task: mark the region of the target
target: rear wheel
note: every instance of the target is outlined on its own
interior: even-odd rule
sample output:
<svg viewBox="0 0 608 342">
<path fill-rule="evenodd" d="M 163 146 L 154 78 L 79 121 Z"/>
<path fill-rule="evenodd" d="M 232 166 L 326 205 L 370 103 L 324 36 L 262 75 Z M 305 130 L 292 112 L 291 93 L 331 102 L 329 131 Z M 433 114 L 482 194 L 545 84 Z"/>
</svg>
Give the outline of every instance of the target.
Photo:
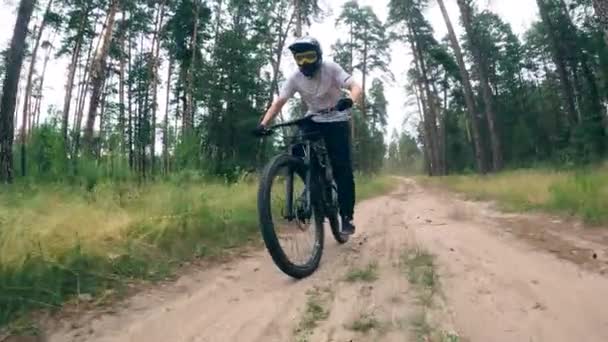
<svg viewBox="0 0 608 342">
<path fill-rule="evenodd" d="M 323 216 L 317 200 L 307 200 L 305 192 L 307 169 L 302 160 L 287 154 L 282 154 L 272 159 L 264 171 L 262 176 L 258 193 L 258 210 L 261 233 L 267 249 L 277 267 L 289 276 L 300 279 L 309 276 L 318 268 L 322 254 L 324 241 Z M 313 188 L 312 194 L 316 193 Z"/>
</svg>

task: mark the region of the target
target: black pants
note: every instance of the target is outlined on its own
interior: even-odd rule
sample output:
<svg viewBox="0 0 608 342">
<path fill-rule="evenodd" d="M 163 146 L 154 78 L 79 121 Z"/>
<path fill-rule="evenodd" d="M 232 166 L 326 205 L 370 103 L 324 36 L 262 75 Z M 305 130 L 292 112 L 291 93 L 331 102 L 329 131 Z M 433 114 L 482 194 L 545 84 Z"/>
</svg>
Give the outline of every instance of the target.
<svg viewBox="0 0 608 342">
<path fill-rule="evenodd" d="M 313 130 L 321 133 L 325 143 L 333 172 L 333 176 L 336 182 L 338 193 L 338 200 L 340 208 L 340 214 L 344 217 L 352 218 L 354 214 L 355 196 L 355 187 L 352 162 L 351 137 L 351 132 L 349 122 L 331 122 L 327 123 L 311 123 L 310 127 L 306 127 L 306 131 Z"/>
</svg>

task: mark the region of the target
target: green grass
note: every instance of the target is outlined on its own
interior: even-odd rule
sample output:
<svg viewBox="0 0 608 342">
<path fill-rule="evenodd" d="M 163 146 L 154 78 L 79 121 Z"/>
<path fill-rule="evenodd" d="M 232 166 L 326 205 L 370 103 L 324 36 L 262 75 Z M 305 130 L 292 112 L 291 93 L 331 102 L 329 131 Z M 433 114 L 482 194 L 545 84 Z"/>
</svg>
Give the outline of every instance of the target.
<svg viewBox="0 0 608 342">
<path fill-rule="evenodd" d="M 411 321 L 412 328 L 418 342 L 426 342 L 433 333 L 434 329 L 429 323 L 427 319 L 427 315 L 424 311 L 415 315 Z"/>
<path fill-rule="evenodd" d="M 349 329 L 356 332 L 367 334 L 372 330 L 380 328 L 380 323 L 373 315 L 367 314 L 362 314 L 361 316 L 349 325 L 346 327 Z"/>
<path fill-rule="evenodd" d="M 384 175 L 375 177 L 366 176 L 358 173 L 355 177 L 356 187 L 356 193 L 357 201 L 376 196 L 384 194 L 388 192 L 394 188 L 397 181 L 393 178 L 389 176 Z"/>
<path fill-rule="evenodd" d="M 83 188 L 61 184 L 53 185 L 22 184 L 0 188 L 0 327 L 34 309 L 60 309 L 65 302 L 77 299 L 79 295 L 92 296 L 95 303 L 104 302 L 111 293 L 120 295 L 129 283 L 135 281 L 154 281 L 166 279 L 184 261 L 198 257 L 208 259 L 221 258 L 230 254 L 231 250 L 259 240 L 257 216 L 257 184 L 255 180 L 245 181 L 232 185 L 189 177 L 181 177 L 166 181 L 153 183 L 142 187 L 131 183 L 99 183 L 89 192 Z M 391 179 L 383 177 L 373 179 L 360 177 L 358 181 L 358 200 L 383 193 L 390 188 Z"/>
<path fill-rule="evenodd" d="M 231 248 L 243 245 L 257 233 L 255 187 L 252 183 L 229 186 L 220 184 L 172 183 L 157 183 L 141 189 L 132 185 L 101 184 L 91 193 L 59 186 L 45 186 L 13 191 L 0 195 L 0 324 L 6 323 L 14 316 L 33 308 L 60 308 L 66 299 L 82 294 L 99 295 L 109 288 L 120 288 L 133 279 L 159 280 L 166 278 L 180 261 L 194 257 L 218 257 Z"/>
<path fill-rule="evenodd" d="M 421 342 L 461 342 L 462 340 L 458 335 L 451 333 L 439 330 L 432 326 L 428 321 L 428 314 L 423 311 L 412 318 L 411 322 L 412 328 L 415 335 L 416 341 Z"/>
<path fill-rule="evenodd" d="M 417 249 L 415 250 L 409 250 L 402 254 L 400 262 L 402 270 L 406 273 L 408 280 L 417 290 L 419 302 L 425 307 L 429 307 L 432 305 L 433 297 L 439 292 L 439 278 L 435 267 L 434 256 L 427 252 L 422 250 Z"/>
<path fill-rule="evenodd" d="M 539 210 L 577 216 L 590 224 L 608 224 L 608 167 L 603 167 L 582 169 L 577 171 L 555 171 L 543 169 L 510 171 L 488 176 L 451 176 L 431 179 L 423 177 L 422 182 L 444 185 L 452 190 L 464 193 L 476 200 L 496 200 L 504 209 L 518 211 Z"/>
<path fill-rule="evenodd" d="M 375 282 L 378 278 L 378 267 L 377 263 L 373 262 L 362 268 L 353 268 L 348 271 L 344 279 L 349 282 Z"/>
<path fill-rule="evenodd" d="M 301 319 L 294 332 L 298 342 L 307 342 L 312 334 L 314 329 L 317 327 L 320 322 L 325 320 L 329 317 L 330 311 L 325 308 L 326 303 L 333 298 L 333 294 L 330 289 L 325 289 L 322 291 L 318 289 L 314 289 L 307 292 L 308 297 L 305 310 Z"/>
<path fill-rule="evenodd" d="M 404 251 L 401 256 L 400 261 L 400 265 L 402 272 L 406 275 L 409 282 L 413 287 L 417 295 L 420 310 L 411 320 L 411 327 L 417 341 L 422 342 L 460 342 L 460 336 L 442 331 L 429 322 L 429 311 L 433 306 L 434 297 L 439 293 L 440 289 L 439 277 L 436 270 L 435 257 L 426 251 L 421 249 L 413 249 Z"/>
<path fill-rule="evenodd" d="M 322 303 L 318 296 L 315 295 L 308 298 L 305 314 L 303 319 L 301 322 L 300 327 L 306 330 L 313 329 L 317 326 L 319 322 L 324 320 L 329 317 L 329 312 L 324 308 Z"/>
</svg>

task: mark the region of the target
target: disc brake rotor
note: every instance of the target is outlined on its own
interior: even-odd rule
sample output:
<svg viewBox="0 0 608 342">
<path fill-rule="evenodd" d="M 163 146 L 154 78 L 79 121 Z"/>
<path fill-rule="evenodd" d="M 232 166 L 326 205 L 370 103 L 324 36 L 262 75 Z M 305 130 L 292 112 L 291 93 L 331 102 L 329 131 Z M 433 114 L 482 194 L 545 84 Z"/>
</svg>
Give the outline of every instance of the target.
<svg viewBox="0 0 608 342">
<path fill-rule="evenodd" d="M 295 209 L 296 219 L 295 221 L 298 228 L 302 231 L 306 231 L 308 228 L 312 214 L 310 208 L 307 208 L 307 205 L 305 195 L 305 191 L 295 200 Z"/>
</svg>

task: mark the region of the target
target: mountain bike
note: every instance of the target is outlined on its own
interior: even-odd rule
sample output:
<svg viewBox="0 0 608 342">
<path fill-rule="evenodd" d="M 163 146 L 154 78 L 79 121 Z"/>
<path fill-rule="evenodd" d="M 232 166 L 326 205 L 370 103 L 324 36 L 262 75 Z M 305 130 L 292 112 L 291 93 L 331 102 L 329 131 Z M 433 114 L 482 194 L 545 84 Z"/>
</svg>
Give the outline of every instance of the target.
<svg viewBox="0 0 608 342">
<path fill-rule="evenodd" d="M 272 158 L 265 167 L 261 177 L 258 192 L 258 210 L 260 229 L 266 247 L 277 267 L 287 275 L 299 279 L 309 276 L 318 268 L 323 253 L 324 241 L 324 227 L 326 218 L 337 243 L 344 244 L 349 240 L 349 235 L 341 233 L 341 222 L 337 197 L 337 187 L 334 180 L 328 155 L 322 136 L 314 129 L 315 123 L 311 119 L 318 113 L 302 118 L 270 126 L 263 135 L 272 135 L 278 128 L 291 127 L 297 128 L 297 133 L 286 138 L 286 150 Z M 288 247 L 296 242 L 296 238 L 308 238 L 303 257 L 291 256 Z M 296 251 L 303 252 L 298 245 Z M 272 191 L 278 189 L 277 194 Z"/>
</svg>

